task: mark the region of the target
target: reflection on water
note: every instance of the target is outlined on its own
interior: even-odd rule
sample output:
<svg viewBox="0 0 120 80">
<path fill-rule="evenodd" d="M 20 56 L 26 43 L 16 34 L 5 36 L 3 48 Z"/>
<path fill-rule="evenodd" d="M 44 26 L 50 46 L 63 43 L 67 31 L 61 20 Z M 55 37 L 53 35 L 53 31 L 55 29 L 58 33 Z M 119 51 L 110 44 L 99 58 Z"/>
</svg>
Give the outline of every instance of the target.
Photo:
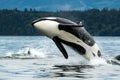
<svg viewBox="0 0 120 80">
<path fill-rule="evenodd" d="M 86 77 L 84 76 L 88 74 L 85 74 L 84 70 L 85 72 L 85 68 L 86 70 L 89 69 L 94 69 L 94 66 L 86 65 L 56 65 L 53 67 L 56 67 L 52 69 L 54 70 L 58 71 L 53 74 L 56 76 L 54 77 L 73 77 L 82 78 L 86 78 L 87 76 Z M 59 71 L 56 70 L 61 70 Z"/>
<path fill-rule="evenodd" d="M 69 77 L 74 78 L 83 78 L 83 79 L 91 77 L 89 73 L 87 75 L 86 71 L 89 71 L 94 69 L 94 66 L 86 65 L 56 65 L 54 66 L 50 69 L 38 69 L 40 70 L 37 74 L 37 75 L 33 77 L 35 78 L 42 78 L 40 77 L 44 78 L 42 77 L 47 78 L 45 77 L 50 78 L 56 78 L 63 77 L 67 77 L 71 78 Z"/>
<path fill-rule="evenodd" d="M 82 59 L 79 54 L 78 56 L 76 53 L 72 52 L 72 50 L 68 48 L 69 55 L 69 59 L 66 60 L 58 49 L 53 42 L 49 39 L 45 37 L 23 37 L 25 36 L 17 37 L 12 37 L 12 38 L 8 36 L 9 37 L 0 37 L 0 80 L 119 80 L 120 78 L 120 61 L 114 59 L 114 58 L 116 55 L 120 55 L 120 37 L 95 37 L 96 42 L 97 42 L 101 49 L 103 56 L 107 62 L 109 64 L 105 65 L 93 66 L 86 64 L 85 66 L 84 61 L 82 63 Z M 31 55 L 27 55 L 26 53 L 28 52 L 28 48 L 31 49 Z M 7 57 L 6 55 L 7 53 Z"/>
<path fill-rule="evenodd" d="M 118 80 L 118 79 L 120 76 L 120 66 L 116 64 L 117 62 L 112 64 L 96 66 L 88 65 L 75 65 L 69 64 L 65 62 L 65 64 L 60 64 L 59 62 L 55 63 L 55 62 L 52 58 L 50 59 L 46 58 L 36 59 L 27 59 L 29 58 L 24 59 L 20 59 L 6 58 L 1 58 L 0 61 L 1 61 L 0 70 L 0 79 L 6 80 L 5 77 L 9 79 L 10 80 L 15 80 L 19 78 L 19 79 L 36 80 L 38 79 L 43 80 L 45 79 L 50 80 L 48 79 L 58 80 L 62 78 L 62 80 L 67 80 L 65 79 L 72 80 L 80 79 L 85 80 L 102 80 L 107 79 Z M 59 58 L 60 62 L 63 58 Z M 52 62 L 54 63 L 51 63 Z"/>
</svg>

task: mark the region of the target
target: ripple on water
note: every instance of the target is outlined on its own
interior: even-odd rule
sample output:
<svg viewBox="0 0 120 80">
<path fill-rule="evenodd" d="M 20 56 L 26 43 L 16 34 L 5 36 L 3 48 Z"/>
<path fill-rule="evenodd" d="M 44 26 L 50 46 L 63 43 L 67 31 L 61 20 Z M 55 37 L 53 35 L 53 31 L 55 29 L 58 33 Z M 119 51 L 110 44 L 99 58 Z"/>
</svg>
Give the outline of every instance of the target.
<svg viewBox="0 0 120 80">
<path fill-rule="evenodd" d="M 10 36 L 9 38 L 0 37 L 0 51 L 1 49 L 0 55 L 5 55 L 5 53 L 10 52 L 14 52 L 11 54 L 15 54 L 14 57 L 1 57 L 0 60 L 0 80 L 119 80 L 120 76 L 120 62 L 113 59 L 111 59 L 115 54 L 119 55 L 120 51 L 119 49 L 120 47 L 120 37 L 115 38 L 113 37 L 95 37 L 96 40 L 100 46 L 102 50 L 101 51 L 103 55 L 104 56 L 108 55 L 109 57 L 110 58 L 107 58 L 109 64 L 107 65 L 102 65 L 98 66 L 83 64 L 84 62 L 85 61 L 81 62 L 82 58 L 78 55 L 72 52 L 71 49 L 67 48 L 69 53 L 69 59 L 65 60 L 60 52 L 52 41 L 48 40 L 48 38 L 44 37 L 26 37 L 22 36 L 24 37 L 14 37 L 12 40 Z M 23 51 L 27 49 L 25 48 L 30 48 L 35 50 L 32 50 L 34 55 L 39 52 L 40 55 L 37 56 L 43 56 L 42 58 L 33 58 L 26 56 L 25 58 L 22 53 L 26 53 Z M 45 53 L 48 55 L 45 58 L 44 56 L 44 52 Z M 23 55 L 18 55 L 16 55 L 16 53 L 19 53 Z M 97 61 L 95 60 L 94 60 L 95 62 Z M 112 42 L 112 46 L 111 44 Z M 51 48 L 52 46 L 52 50 Z"/>
</svg>

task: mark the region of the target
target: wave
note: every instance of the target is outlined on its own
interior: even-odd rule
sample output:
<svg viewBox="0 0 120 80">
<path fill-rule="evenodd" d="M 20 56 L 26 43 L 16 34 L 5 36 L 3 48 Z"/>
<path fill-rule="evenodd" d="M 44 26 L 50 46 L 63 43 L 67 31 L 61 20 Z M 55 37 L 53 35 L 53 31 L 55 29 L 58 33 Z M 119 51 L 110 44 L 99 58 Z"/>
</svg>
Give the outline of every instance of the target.
<svg viewBox="0 0 120 80">
<path fill-rule="evenodd" d="M 80 65 L 89 65 L 96 66 L 110 64 L 116 65 L 120 65 L 120 61 L 116 59 L 116 56 L 112 57 L 108 56 L 107 57 L 105 56 L 101 58 L 97 59 L 93 59 L 89 61 L 88 61 L 78 54 L 76 52 L 74 56 L 72 55 L 68 57 L 70 58 L 66 60 L 66 62 L 62 55 L 53 55 L 53 53 L 51 54 L 49 54 L 45 51 L 41 49 L 31 48 L 25 48 L 21 49 L 17 51 L 13 51 L 7 52 L 5 56 L 4 57 L 0 57 L 0 59 L 6 58 L 5 59 L 7 58 L 8 60 L 8 58 L 13 59 L 37 59 L 44 58 L 49 59 L 50 57 L 52 62 L 52 60 L 55 61 L 58 59 L 62 61 L 60 61 L 61 63 L 61 64 L 65 62 L 65 64 L 69 63 L 73 65 L 79 64 Z M 58 63 L 57 61 L 56 65 Z M 55 63 L 54 61 L 53 63 Z"/>
<path fill-rule="evenodd" d="M 8 58 L 43 58 L 47 57 L 46 53 L 43 51 L 37 49 L 31 48 L 32 49 L 28 48 L 24 48 L 26 49 L 22 49 L 20 50 L 15 52 L 13 51 L 6 53 L 5 57 Z"/>
</svg>

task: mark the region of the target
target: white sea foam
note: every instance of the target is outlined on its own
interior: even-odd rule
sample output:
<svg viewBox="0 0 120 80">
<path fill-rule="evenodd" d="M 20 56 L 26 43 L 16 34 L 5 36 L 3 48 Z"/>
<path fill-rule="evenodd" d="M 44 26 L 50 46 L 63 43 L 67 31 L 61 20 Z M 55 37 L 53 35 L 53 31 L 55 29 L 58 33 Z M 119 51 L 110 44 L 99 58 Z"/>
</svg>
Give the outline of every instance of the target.
<svg viewBox="0 0 120 80">
<path fill-rule="evenodd" d="M 11 52 L 6 53 L 6 57 L 19 58 L 43 58 L 47 57 L 47 56 L 44 51 L 38 50 L 39 49 L 30 48 L 32 49 L 28 48 L 24 48 L 26 49 L 22 49 L 16 52 L 13 51 Z"/>
<path fill-rule="evenodd" d="M 91 59 L 88 63 L 90 65 L 96 65 L 94 66 L 102 65 L 106 65 L 107 63 L 105 59 L 101 58 L 93 58 L 95 59 Z"/>
</svg>

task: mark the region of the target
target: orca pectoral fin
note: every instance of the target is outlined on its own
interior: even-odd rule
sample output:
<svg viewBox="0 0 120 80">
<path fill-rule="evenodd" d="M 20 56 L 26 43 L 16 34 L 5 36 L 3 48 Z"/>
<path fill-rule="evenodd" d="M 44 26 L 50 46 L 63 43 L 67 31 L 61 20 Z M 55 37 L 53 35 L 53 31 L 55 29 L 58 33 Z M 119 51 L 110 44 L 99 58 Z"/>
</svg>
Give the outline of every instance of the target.
<svg viewBox="0 0 120 80">
<path fill-rule="evenodd" d="M 62 53 L 66 59 L 68 59 L 68 55 L 64 47 L 60 41 L 58 37 L 54 37 L 53 40 L 59 49 Z"/>
</svg>

